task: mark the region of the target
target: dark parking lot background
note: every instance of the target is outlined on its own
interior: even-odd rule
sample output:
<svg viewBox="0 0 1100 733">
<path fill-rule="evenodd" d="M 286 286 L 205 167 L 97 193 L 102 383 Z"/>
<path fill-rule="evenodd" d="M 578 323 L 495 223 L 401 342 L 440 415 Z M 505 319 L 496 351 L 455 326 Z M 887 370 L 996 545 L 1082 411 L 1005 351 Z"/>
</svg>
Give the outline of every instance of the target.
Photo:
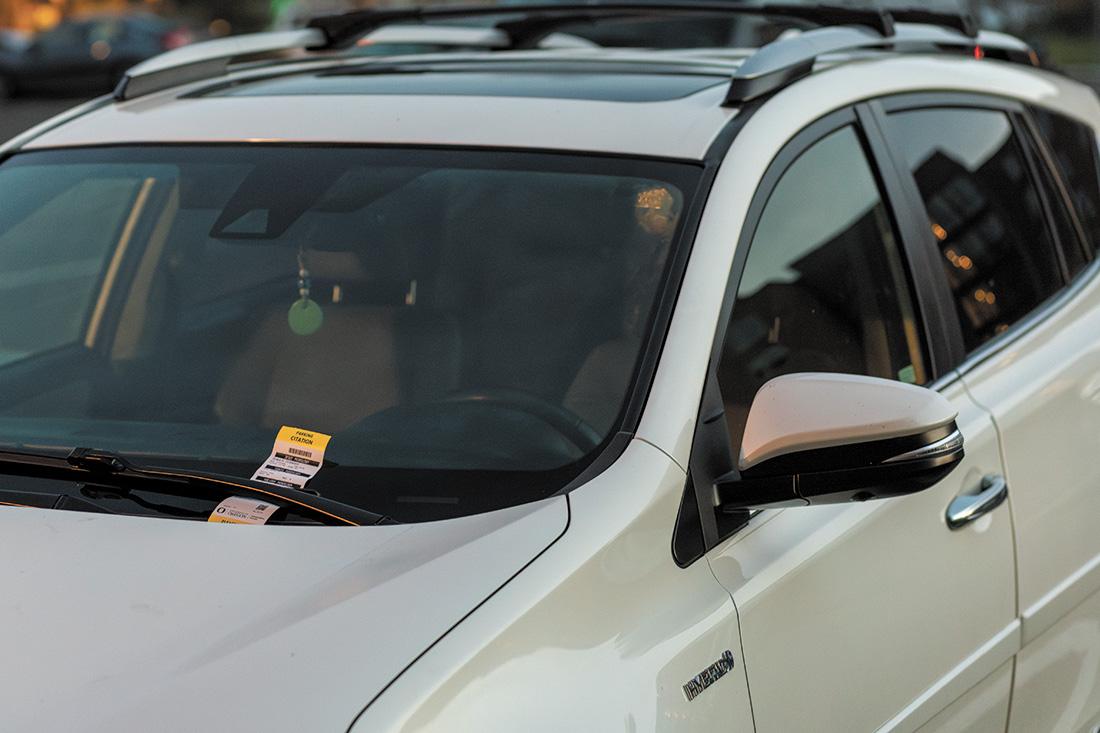
<svg viewBox="0 0 1100 733">
<path fill-rule="evenodd" d="M 78 98 L 59 98 L 37 99 L 31 98 L 27 99 L 7 100 L 0 103 L 0 138 L 8 139 L 50 117 L 78 104 L 85 100 Z"/>
<path fill-rule="evenodd" d="M 196 38 L 224 35 L 230 33 L 293 27 L 312 15 L 371 5 L 436 4 L 444 0 L 233 0 L 232 4 L 219 0 L 12 0 L 0 0 L 0 33 L 14 31 L 28 37 L 35 27 L 45 27 L 64 18 L 82 15 L 154 10 L 194 29 Z M 884 5 L 926 6 L 942 9 L 965 8 L 979 17 L 983 27 L 1002 30 L 1022 36 L 1040 50 L 1047 63 L 1100 89 L 1100 0 L 933 0 L 917 3 L 912 0 L 849 0 L 849 6 L 879 1 Z M 0 100 L 0 141 L 5 140 L 46 119 L 97 94 L 99 90 L 65 98 L 20 96 L 10 100 Z M 842 0 L 826 0 L 831 4 L 839 4 Z"/>
</svg>

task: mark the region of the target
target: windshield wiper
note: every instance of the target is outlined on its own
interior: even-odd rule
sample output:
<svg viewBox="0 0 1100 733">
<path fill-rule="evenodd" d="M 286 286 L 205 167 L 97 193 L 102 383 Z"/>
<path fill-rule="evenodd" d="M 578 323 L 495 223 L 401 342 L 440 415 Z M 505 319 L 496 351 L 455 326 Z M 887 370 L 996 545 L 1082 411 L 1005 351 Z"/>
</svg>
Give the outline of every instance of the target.
<svg viewBox="0 0 1100 733">
<path fill-rule="evenodd" d="M 135 489 L 188 498 L 207 496 L 223 498 L 239 494 L 260 496 L 286 508 L 318 517 L 324 524 L 358 526 L 394 523 L 389 518 L 357 507 L 306 492 L 213 473 L 140 466 L 112 452 L 86 448 L 74 448 L 67 456 L 43 453 L 0 451 L 0 474 L 18 475 L 27 477 L 81 482 L 110 487 L 124 493 Z"/>
</svg>

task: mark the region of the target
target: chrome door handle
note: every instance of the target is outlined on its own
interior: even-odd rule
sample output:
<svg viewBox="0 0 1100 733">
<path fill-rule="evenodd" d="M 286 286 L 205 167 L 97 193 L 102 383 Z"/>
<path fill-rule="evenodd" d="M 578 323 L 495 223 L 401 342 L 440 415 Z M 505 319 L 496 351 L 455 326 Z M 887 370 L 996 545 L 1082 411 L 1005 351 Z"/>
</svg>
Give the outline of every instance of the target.
<svg viewBox="0 0 1100 733">
<path fill-rule="evenodd" d="M 997 474 L 984 477 L 979 493 L 973 494 L 964 494 L 955 498 L 948 507 L 946 514 L 946 520 L 948 527 L 952 530 L 956 530 L 994 510 L 1005 501 L 1009 492 L 1005 478 Z"/>
</svg>

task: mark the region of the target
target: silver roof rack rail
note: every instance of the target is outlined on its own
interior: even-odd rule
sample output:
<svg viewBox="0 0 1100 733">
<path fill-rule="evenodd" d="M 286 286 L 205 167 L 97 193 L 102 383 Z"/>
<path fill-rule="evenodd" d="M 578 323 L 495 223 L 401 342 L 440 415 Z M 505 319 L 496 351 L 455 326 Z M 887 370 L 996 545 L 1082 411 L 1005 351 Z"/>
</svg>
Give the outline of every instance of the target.
<svg viewBox="0 0 1100 733">
<path fill-rule="evenodd" d="M 898 23 L 892 34 L 885 35 L 866 25 L 817 28 L 778 40 L 761 48 L 744 62 L 733 75 L 724 103 L 726 107 L 741 104 L 778 90 L 812 73 L 820 56 L 866 50 L 925 51 L 929 49 L 955 49 L 975 54 L 979 58 L 990 57 L 1039 66 L 1038 56 L 1025 42 L 1004 34 L 982 31 L 974 35 L 948 27 Z"/>
<path fill-rule="evenodd" d="M 115 101 L 124 101 L 195 81 L 214 78 L 225 75 L 234 61 L 248 56 L 285 51 L 330 51 L 322 31 L 314 27 L 301 30 L 245 35 L 196 44 L 165 53 L 140 64 L 129 70 L 113 94 Z M 432 46 L 490 50 L 511 49 L 511 39 L 505 31 L 494 27 L 472 27 L 453 25 L 410 25 L 386 25 L 373 30 L 360 39 L 360 44 L 420 44 Z M 565 34 L 553 33 L 541 39 L 540 48 L 553 49 L 595 47 L 594 43 Z"/>
<path fill-rule="evenodd" d="M 464 47 L 482 49 L 507 49 L 510 42 L 506 33 L 493 27 L 474 27 L 454 25 L 427 25 L 409 24 L 384 26 L 363 37 L 359 43 L 384 44 L 421 44 L 426 45 Z"/>
<path fill-rule="evenodd" d="M 613 0 L 596 2 L 502 6 L 447 6 L 358 11 L 313 19 L 307 29 L 254 34 L 216 40 L 176 49 L 139 64 L 126 73 L 113 95 L 120 102 L 192 82 L 225 75 L 235 59 L 287 51 L 338 51 L 365 40 L 390 43 L 422 43 L 497 49 L 535 48 L 559 30 L 578 22 L 718 16 L 764 16 L 808 24 L 817 28 L 769 44 L 752 55 L 734 75 L 724 104 L 734 105 L 762 96 L 811 73 L 819 56 L 863 50 L 960 49 L 1037 65 L 1037 56 L 1022 41 L 1001 34 L 979 33 L 970 16 L 914 9 L 888 10 L 839 7 L 826 5 L 732 4 L 725 0 Z M 515 17 L 490 27 L 431 26 L 432 21 L 495 17 Z M 553 46 L 569 45 L 564 37 Z"/>
<path fill-rule="evenodd" d="M 130 69 L 123 78 L 114 92 L 114 98 L 119 102 L 180 85 L 226 74 L 233 59 L 261 54 L 323 47 L 326 43 L 326 36 L 319 29 L 307 28 L 296 30 L 250 34 L 204 42 L 176 49 L 150 59 Z"/>
<path fill-rule="evenodd" d="M 111 95 L 102 95 L 52 117 L 0 144 L 0 157 L 16 152 L 29 142 L 71 121 L 106 106 L 110 104 L 112 100 Z"/>
</svg>

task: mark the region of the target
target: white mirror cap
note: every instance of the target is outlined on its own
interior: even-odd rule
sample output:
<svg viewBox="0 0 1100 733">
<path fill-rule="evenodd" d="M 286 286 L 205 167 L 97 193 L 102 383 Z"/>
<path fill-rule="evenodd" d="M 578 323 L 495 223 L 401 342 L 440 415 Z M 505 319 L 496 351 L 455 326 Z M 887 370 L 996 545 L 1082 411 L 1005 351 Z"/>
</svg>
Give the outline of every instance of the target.
<svg viewBox="0 0 1100 733">
<path fill-rule="evenodd" d="M 778 377 L 769 381 L 758 391 L 750 408 L 739 461 L 740 470 L 748 469 L 770 459 L 797 452 L 916 435 L 950 424 L 957 416 L 957 412 L 948 400 L 934 391 L 900 382 L 863 376 L 822 373 L 801 373 Z"/>
</svg>

